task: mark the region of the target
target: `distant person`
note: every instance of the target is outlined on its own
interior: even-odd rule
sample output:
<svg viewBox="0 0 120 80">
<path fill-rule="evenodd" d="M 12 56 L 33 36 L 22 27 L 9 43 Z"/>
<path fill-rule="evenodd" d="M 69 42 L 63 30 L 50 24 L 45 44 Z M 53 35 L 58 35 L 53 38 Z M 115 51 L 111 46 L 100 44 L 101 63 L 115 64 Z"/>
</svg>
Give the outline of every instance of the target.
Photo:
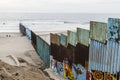
<svg viewBox="0 0 120 80">
<path fill-rule="evenodd" d="M 5 25 L 5 23 L 2 24 Z"/>
</svg>

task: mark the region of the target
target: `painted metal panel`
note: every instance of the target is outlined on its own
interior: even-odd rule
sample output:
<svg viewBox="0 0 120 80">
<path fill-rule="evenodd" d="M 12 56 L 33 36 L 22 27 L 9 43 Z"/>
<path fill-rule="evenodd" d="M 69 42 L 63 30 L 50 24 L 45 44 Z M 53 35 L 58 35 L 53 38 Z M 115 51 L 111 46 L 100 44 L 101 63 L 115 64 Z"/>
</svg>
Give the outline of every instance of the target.
<svg viewBox="0 0 120 80">
<path fill-rule="evenodd" d="M 109 18 L 108 21 L 108 39 L 113 39 L 118 41 L 119 39 L 120 41 L 120 19 L 116 18 Z"/>
<path fill-rule="evenodd" d="M 41 58 L 48 67 L 50 66 L 50 47 L 43 39 L 38 36 L 37 35 L 36 42 L 36 49 Z"/>
<path fill-rule="evenodd" d="M 67 47 L 67 36 L 63 34 L 61 34 L 60 37 L 60 44 L 65 47 Z"/>
<path fill-rule="evenodd" d="M 36 36 L 37 36 L 32 30 L 31 32 L 31 40 L 32 44 L 36 51 Z"/>
<path fill-rule="evenodd" d="M 67 59 L 65 59 L 63 63 L 64 65 L 64 77 L 70 80 L 86 80 L 86 71 L 84 67 L 83 67 L 79 64 L 77 65 L 71 62 L 71 60 Z"/>
<path fill-rule="evenodd" d="M 26 35 L 29 40 L 31 40 L 31 30 L 28 28 L 26 28 Z"/>
<path fill-rule="evenodd" d="M 60 51 L 61 57 L 61 61 L 63 61 L 66 56 L 67 48 L 67 36 L 63 34 L 61 34 L 60 37 Z"/>
<path fill-rule="evenodd" d="M 107 72 L 97 71 L 93 70 L 92 72 L 92 76 L 91 80 L 119 80 L 117 77 L 117 75 L 114 75 Z"/>
<path fill-rule="evenodd" d="M 105 43 L 107 38 L 107 24 L 106 23 L 98 22 L 91 21 L 90 24 L 90 38 L 100 42 Z"/>
<path fill-rule="evenodd" d="M 24 25 L 20 23 L 19 26 L 20 32 L 24 35 L 26 35 L 26 29 Z"/>
<path fill-rule="evenodd" d="M 89 30 L 86 30 L 81 28 L 77 28 L 77 38 L 78 40 L 77 41 L 82 44 L 86 46 L 89 46 Z"/>
<path fill-rule="evenodd" d="M 84 67 L 79 64 L 78 65 L 74 64 L 72 66 L 72 72 L 74 76 L 75 80 L 87 80 L 86 77 L 86 71 Z"/>
<path fill-rule="evenodd" d="M 63 63 L 62 62 L 58 62 L 58 61 L 54 59 L 50 59 L 52 60 L 51 63 L 52 61 L 51 66 L 52 70 L 57 73 L 63 76 L 64 75 L 63 72 L 64 74 L 63 70 L 64 72 L 63 67 Z"/>
<path fill-rule="evenodd" d="M 107 44 L 105 44 L 98 42 L 94 40 L 91 40 L 90 44 L 89 59 L 89 70 L 95 70 L 99 71 L 106 72 L 113 74 L 117 74 L 120 70 L 120 62 L 119 64 L 120 56 L 120 50 L 119 52 L 120 48 L 120 44 L 117 42 L 110 40 L 108 40 Z"/>
<path fill-rule="evenodd" d="M 76 33 L 71 31 L 67 31 L 68 36 L 67 39 L 68 44 L 70 44 L 74 46 L 76 46 L 77 38 L 77 34 Z"/>
</svg>

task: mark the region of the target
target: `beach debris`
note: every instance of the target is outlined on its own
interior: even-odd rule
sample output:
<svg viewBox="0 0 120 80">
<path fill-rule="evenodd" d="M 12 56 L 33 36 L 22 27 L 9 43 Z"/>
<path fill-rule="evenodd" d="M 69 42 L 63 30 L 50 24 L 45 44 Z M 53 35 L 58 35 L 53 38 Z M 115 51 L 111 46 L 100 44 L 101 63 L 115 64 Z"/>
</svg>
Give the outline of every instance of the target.
<svg viewBox="0 0 120 80">
<path fill-rule="evenodd" d="M 47 76 L 47 75 L 43 73 L 44 72 L 39 69 L 33 66 L 27 65 L 30 67 L 28 68 L 29 67 L 16 66 L 10 65 L 0 60 L 0 80 L 52 80 L 48 77 L 50 76 Z"/>
<path fill-rule="evenodd" d="M 18 59 L 12 54 L 13 55 L 9 55 L 6 57 L 11 57 L 9 58 L 13 59 L 14 63 L 15 61 L 16 66 L 20 66 Z"/>
</svg>

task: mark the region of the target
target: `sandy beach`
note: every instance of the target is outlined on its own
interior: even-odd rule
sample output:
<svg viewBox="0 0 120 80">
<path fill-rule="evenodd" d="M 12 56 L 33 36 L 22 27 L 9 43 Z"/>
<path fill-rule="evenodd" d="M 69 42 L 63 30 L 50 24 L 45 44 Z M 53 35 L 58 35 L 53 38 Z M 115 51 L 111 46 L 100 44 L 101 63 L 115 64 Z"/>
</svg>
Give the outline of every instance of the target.
<svg viewBox="0 0 120 80">
<path fill-rule="evenodd" d="M 47 76 L 43 73 L 42 69 L 43 70 L 46 68 L 43 62 L 38 55 L 34 49 L 30 42 L 25 36 L 21 36 L 21 34 L 19 33 L 15 34 L 17 33 L 1 33 L 0 36 L 0 55 L 1 53 L 0 57 L 0 79 L 5 80 L 29 80 L 27 79 L 32 80 L 50 80 L 49 76 Z M 18 76 L 14 77 L 16 76 L 12 74 L 17 74 Z M 6 35 L 10 35 L 11 36 L 6 36 Z M 1 77 L 2 75 L 4 78 Z"/>
</svg>

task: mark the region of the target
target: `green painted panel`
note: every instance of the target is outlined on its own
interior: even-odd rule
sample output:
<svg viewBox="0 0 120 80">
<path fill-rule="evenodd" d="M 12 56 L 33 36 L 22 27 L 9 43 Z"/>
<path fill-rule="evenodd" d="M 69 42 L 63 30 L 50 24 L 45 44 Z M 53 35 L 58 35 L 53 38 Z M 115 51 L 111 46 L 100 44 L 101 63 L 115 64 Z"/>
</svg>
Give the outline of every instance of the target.
<svg viewBox="0 0 120 80">
<path fill-rule="evenodd" d="M 47 42 L 44 41 L 41 37 L 37 36 L 36 41 L 36 50 L 39 55 L 44 62 L 49 68 L 50 65 L 50 47 L 47 43 Z"/>
<path fill-rule="evenodd" d="M 99 22 L 91 21 L 90 24 L 90 38 L 103 43 L 106 43 L 107 35 L 107 23 Z"/>
<path fill-rule="evenodd" d="M 82 44 L 82 45 L 89 46 L 89 30 L 81 29 L 82 28 L 77 28 L 77 36 L 78 42 Z"/>
<path fill-rule="evenodd" d="M 67 36 L 63 34 L 61 34 L 60 39 L 60 44 L 65 47 L 67 47 Z"/>
<path fill-rule="evenodd" d="M 75 46 L 76 46 L 77 39 L 76 35 L 77 36 L 76 32 L 68 31 L 67 32 L 68 36 L 67 39 L 67 43 L 72 45 Z"/>
</svg>

